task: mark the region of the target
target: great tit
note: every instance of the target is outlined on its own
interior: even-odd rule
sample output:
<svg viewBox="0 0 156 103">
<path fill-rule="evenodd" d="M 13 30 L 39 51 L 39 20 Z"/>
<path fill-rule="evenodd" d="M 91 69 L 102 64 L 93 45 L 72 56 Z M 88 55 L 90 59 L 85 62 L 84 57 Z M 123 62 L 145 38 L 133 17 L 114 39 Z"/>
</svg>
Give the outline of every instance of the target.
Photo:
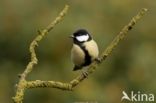
<svg viewBox="0 0 156 103">
<path fill-rule="evenodd" d="M 99 52 L 97 44 L 93 39 L 91 35 L 87 30 L 83 29 L 79 29 L 70 36 L 73 40 L 73 45 L 71 51 L 71 59 L 75 66 L 74 65 L 73 71 L 79 70 L 83 68 L 84 67 L 89 66 L 94 60 L 98 58 Z"/>
</svg>

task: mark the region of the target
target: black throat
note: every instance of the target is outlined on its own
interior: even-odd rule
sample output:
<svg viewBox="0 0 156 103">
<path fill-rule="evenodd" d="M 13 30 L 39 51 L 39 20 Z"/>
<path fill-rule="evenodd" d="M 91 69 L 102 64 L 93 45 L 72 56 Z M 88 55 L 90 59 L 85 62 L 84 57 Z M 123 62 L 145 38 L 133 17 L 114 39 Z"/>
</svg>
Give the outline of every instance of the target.
<svg viewBox="0 0 156 103">
<path fill-rule="evenodd" d="M 76 44 L 84 51 L 85 57 L 85 62 L 80 66 L 87 66 L 91 64 L 91 56 L 90 56 L 88 51 L 83 44 L 84 43 L 78 43 L 80 44 Z"/>
</svg>

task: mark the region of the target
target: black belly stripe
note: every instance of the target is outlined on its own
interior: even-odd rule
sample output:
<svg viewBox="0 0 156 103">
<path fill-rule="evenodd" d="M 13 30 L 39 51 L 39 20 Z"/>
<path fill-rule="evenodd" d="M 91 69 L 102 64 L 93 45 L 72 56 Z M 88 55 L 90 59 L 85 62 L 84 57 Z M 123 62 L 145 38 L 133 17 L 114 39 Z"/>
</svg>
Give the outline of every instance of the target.
<svg viewBox="0 0 156 103">
<path fill-rule="evenodd" d="M 90 56 L 88 51 L 86 50 L 85 46 L 81 45 L 80 44 L 80 48 L 84 51 L 85 55 L 85 62 L 81 65 L 83 66 L 87 66 L 91 64 L 91 56 Z"/>
</svg>

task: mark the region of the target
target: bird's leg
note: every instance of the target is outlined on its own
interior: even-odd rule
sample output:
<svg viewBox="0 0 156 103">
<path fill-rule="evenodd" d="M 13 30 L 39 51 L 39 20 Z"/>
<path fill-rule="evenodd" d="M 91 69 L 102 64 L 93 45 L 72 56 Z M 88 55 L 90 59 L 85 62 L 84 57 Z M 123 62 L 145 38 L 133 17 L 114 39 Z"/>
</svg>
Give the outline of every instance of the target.
<svg viewBox="0 0 156 103">
<path fill-rule="evenodd" d="M 81 70 L 82 75 L 87 78 L 88 78 L 88 74 L 87 70 Z"/>
<path fill-rule="evenodd" d="M 88 72 L 83 72 L 82 70 L 82 75 L 87 78 L 88 78 Z"/>
<path fill-rule="evenodd" d="M 97 63 L 101 63 L 102 61 L 100 57 L 96 58 L 95 60 Z"/>
</svg>

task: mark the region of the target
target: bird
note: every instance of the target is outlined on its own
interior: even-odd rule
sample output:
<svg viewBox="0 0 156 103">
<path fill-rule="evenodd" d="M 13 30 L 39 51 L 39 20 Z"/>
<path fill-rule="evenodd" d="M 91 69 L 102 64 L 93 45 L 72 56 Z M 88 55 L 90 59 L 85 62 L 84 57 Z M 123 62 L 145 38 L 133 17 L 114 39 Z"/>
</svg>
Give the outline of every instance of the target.
<svg viewBox="0 0 156 103">
<path fill-rule="evenodd" d="M 74 65 L 73 71 L 81 70 L 81 69 L 90 65 L 94 60 L 98 60 L 99 51 L 97 43 L 94 41 L 90 33 L 85 29 L 79 29 L 77 30 L 71 35 L 70 36 L 71 39 L 72 37 L 73 43 L 71 51 L 71 59 Z"/>
</svg>

